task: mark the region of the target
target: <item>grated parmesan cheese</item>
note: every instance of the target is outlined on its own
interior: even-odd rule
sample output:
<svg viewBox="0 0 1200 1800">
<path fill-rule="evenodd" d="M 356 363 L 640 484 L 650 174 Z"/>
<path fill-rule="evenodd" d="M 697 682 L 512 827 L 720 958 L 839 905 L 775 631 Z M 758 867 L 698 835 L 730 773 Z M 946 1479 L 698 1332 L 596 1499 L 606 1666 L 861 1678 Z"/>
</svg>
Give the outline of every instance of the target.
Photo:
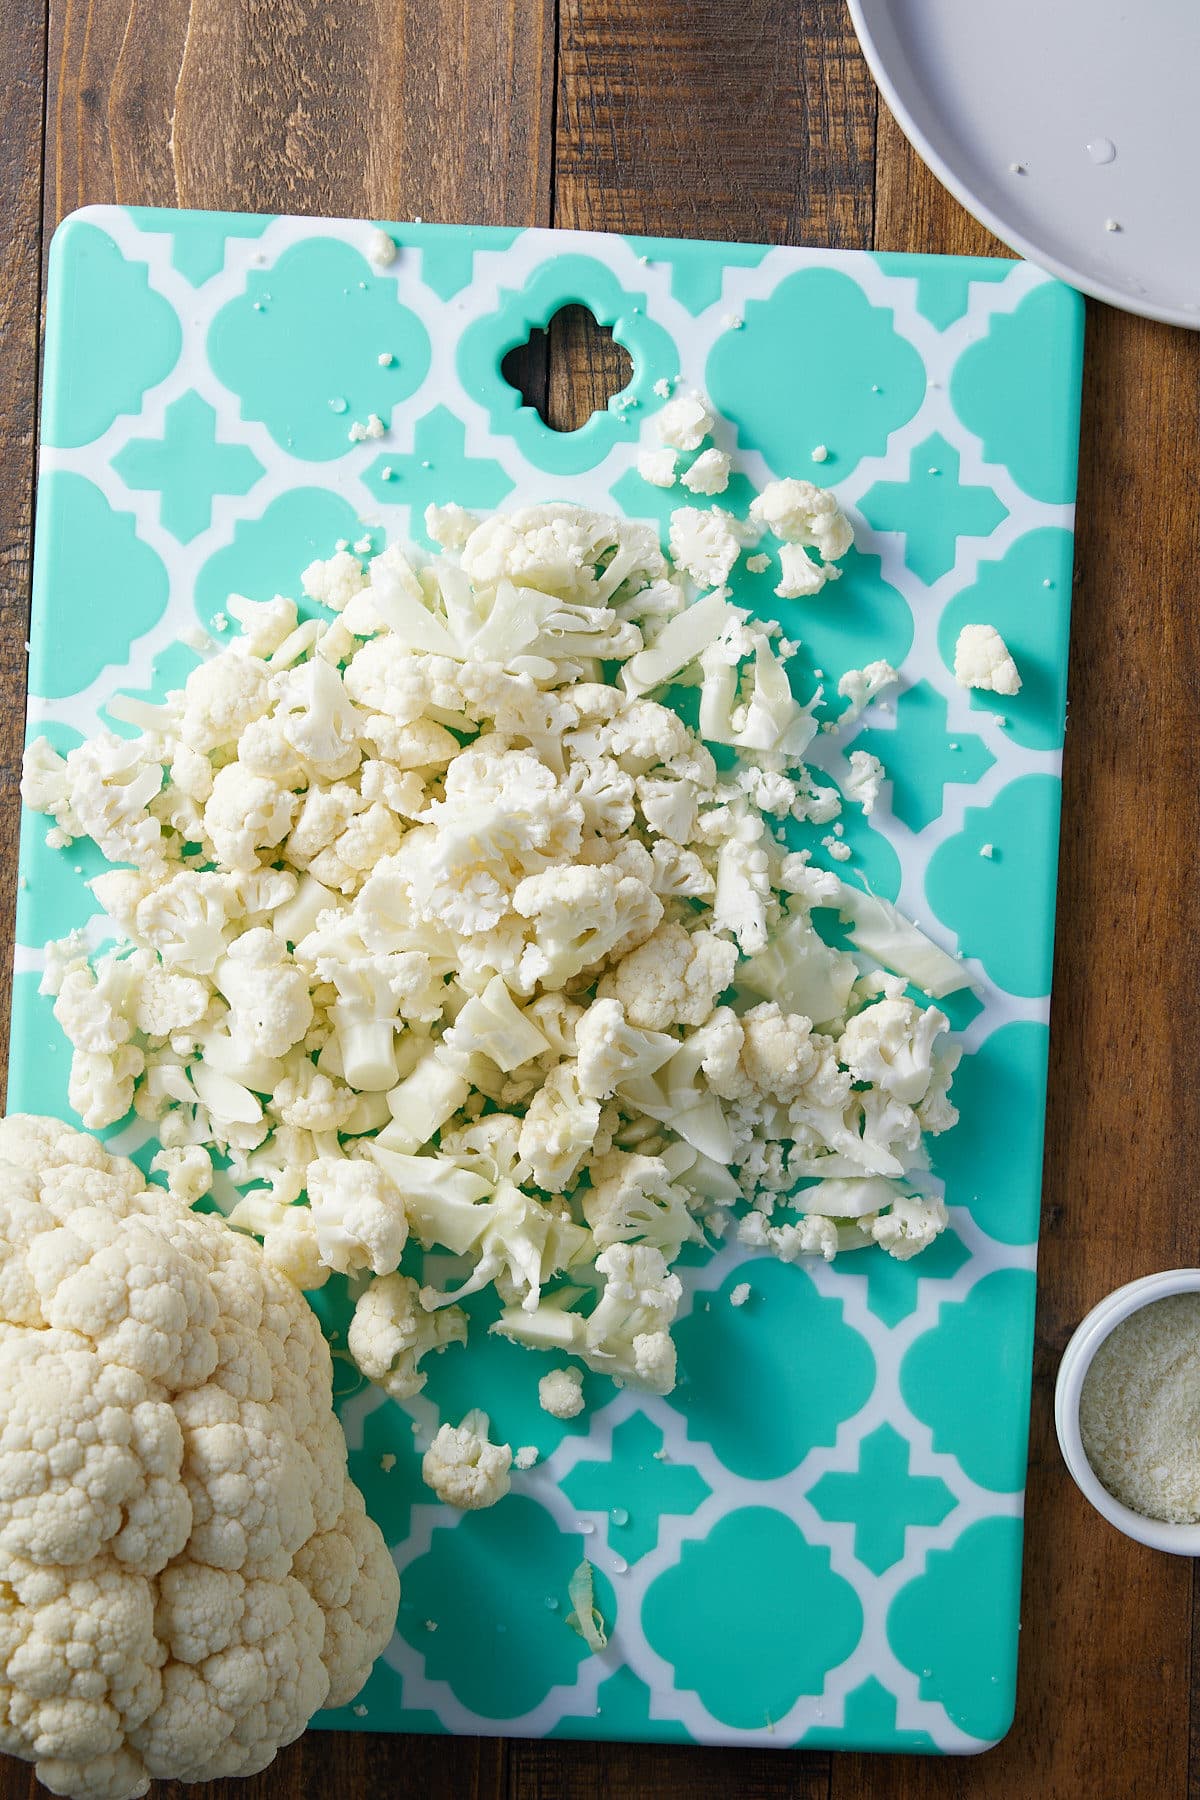
<svg viewBox="0 0 1200 1800">
<path fill-rule="evenodd" d="M 1176 1523 L 1200 1522 L 1200 1291 L 1167 1296 L 1141 1308 L 1117 1325 L 1096 1351 L 1081 1390 L 1079 1420 L 1084 1449 L 1096 1476 L 1115 1498 L 1145 1517 Z"/>
</svg>

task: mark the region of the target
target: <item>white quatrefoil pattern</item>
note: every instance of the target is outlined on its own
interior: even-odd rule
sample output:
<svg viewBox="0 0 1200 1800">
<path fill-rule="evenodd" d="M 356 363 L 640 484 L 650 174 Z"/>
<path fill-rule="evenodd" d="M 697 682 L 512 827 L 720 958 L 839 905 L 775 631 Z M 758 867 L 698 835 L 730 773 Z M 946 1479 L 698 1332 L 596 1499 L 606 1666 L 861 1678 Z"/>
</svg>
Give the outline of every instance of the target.
<svg viewBox="0 0 1200 1800">
<path fill-rule="evenodd" d="M 962 1123 L 935 1145 L 952 1228 L 919 1259 L 899 1264 L 875 1249 L 811 1267 L 756 1260 L 735 1244 L 690 1259 L 678 1332 L 681 1383 L 666 1400 L 587 1376 L 585 1413 L 564 1424 L 537 1406 L 538 1358 L 486 1333 L 486 1299 L 470 1344 L 433 1359 L 428 1389 L 405 1410 L 362 1382 L 344 1352 L 345 1289 L 315 1297 L 331 1338 L 352 1470 L 393 1549 L 405 1585 L 397 1633 L 355 1708 L 320 1717 L 328 1727 L 970 1752 L 1002 1736 L 1013 1713 L 1067 644 L 1082 326 L 1080 297 L 1022 263 L 388 223 L 395 260 L 372 260 L 373 224 L 98 207 L 69 218 L 52 247 L 30 677 L 29 726 L 63 748 L 103 726 L 114 690 L 162 695 L 196 660 L 180 639 L 213 626 L 229 592 L 297 595 L 301 568 L 345 541 L 422 535 L 430 499 L 489 509 L 560 497 L 661 522 L 679 500 L 636 474 L 666 382 L 704 389 L 721 417 L 716 441 L 735 458 L 729 504 L 776 475 L 800 474 L 835 487 L 857 530 L 843 580 L 812 601 L 777 601 L 771 573 L 734 572 L 734 601 L 780 621 L 828 678 L 882 656 L 902 670 L 898 697 L 821 750 L 835 780 L 851 747 L 876 751 L 890 776 L 873 818 L 845 818 L 855 874 L 966 959 L 974 987 L 944 1003 L 966 1051 L 953 1088 Z M 37 987 L 45 942 L 94 917 L 91 848 L 47 849 L 43 819 L 23 821 L 9 1107 L 72 1116 L 66 1098 L 69 1051 Z M 631 384 L 578 432 L 553 432 L 503 379 L 501 359 L 566 304 L 584 303 L 630 352 Z M 438 1420 L 482 1406 L 500 1437 L 540 1452 L 500 1507 L 461 1516 L 437 1504 L 420 1480 L 420 1451 Z M 968 621 L 998 626 L 1025 678 L 1013 700 L 955 686 L 953 644 Z M 568 1578 L 586 1553 L 610 1642 L 595 1655 L 566 1624 Z M 155 1146 L 129 1121 L 108 1136 L 144 1163 Z M 384 435 L 352 433 L 375 413 Z"/>
</svg>

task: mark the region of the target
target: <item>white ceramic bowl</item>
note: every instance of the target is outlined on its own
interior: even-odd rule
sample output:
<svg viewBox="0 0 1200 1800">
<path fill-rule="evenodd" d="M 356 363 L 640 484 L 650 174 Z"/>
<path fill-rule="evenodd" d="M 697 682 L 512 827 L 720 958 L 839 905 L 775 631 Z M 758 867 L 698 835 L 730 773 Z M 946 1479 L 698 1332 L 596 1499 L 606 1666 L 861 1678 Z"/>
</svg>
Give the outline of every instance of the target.
<svg viewBox="0 0 1200 1800">
<path fill-rule="evenodd" d="M 1055 1426 L 1066 1465 L 1082 1493 L 1103 1517 L 1126 1535 L 1153 1548 L 1180 1555 L 1200 1556 L 1200 1524 L 1175 1524 L 1148 1518 L 1116 1500 L 1098 1479 L 1086 1457 L 1079 1427 L 1079 1401 L 1085 1377 L 1098 1347 L 1121 1321 L 1151 1302 L 1179 1292 L 1200 1290 L 1200 1268 L 1170 1270 L 1133 1281 L 1110 1293 L 1085 1316 L 1065 1349 L 1058 1372 L 1055 1394 Z"/>
</svg>

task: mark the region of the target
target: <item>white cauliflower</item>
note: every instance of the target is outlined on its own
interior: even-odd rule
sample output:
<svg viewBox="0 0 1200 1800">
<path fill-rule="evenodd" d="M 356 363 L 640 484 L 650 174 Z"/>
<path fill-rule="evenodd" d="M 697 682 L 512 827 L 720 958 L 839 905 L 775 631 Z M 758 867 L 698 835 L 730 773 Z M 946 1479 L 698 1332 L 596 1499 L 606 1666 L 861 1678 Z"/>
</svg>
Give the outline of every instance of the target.
<svg viewBox="0 0 1200 1800">
<path fill-rule="evenodd" d="M 4 1330 L 0 1338 L 0 1627 L 6 1644 L 0 1690 L 6 1750 L 33 1761 L 48 1788 L 86 1800 L 133 1800 L 156 1779 L 195 1782 L 261 1771 L 321 1706 L 351 1701 L 391 1632 L 400 1592 L 394 1565 L 346 1470 L 344 1441 L 332 1410 L 330 1353 L 303 1298 L 247 1240 L 144 1181 L 134 1166 L 54 1120 L 16 1116 L 0 1122 L 0 1291 Z"/>
<path fill-rule="evenodd" d="M 427 1373 L 418 1366 L 427 1354 L 467 1340 L 467 1319 L 461 1308 L 447 1307 L 431 1312 L 421 1306 L 419 1284 L 409 1276 L 391 1273 L 371 1283 L 358 1300 L 346 1340 L 350 1353 L 361 1372 L 400 1402 L 420 1393 L 427 1381 Z"/>
<path fill-rule="evenodd" d="M 630 1025 L 647 1031 L 660 1032 L 670 1025 L 699 1025 L 710 1015 L 718 995 L 731 985 L 737 963 L 736 947 L 706 929 L 688 932 L 681 924 L 671 922 L 660 925 L 639 947 L 625 956 L 599 983 L 598 997 L 619 1002 Z"/>
<path fill-rule="evenodd" d="M 697 451 L 715 423 L 715 416 L 700 395 L 680 395 L 666 402 L 654 420 L 657 433 L 663 444 L 679 451 Z"/>
<path fill-rule="evenodd" d="M 442 1501 L 461 1510 L 479 1510 L 495 1504 L 510 1491 L 511 1446 L 493 1444 L 488 1441 L 489 1421 L 485 1413 L 475 1409 L 467 1413 L 458 1427 L 442 1424 L 422 1458 L 422 1477 Z"/>
<path fill-rule="evenodd" d="M 659 1392 L 673 1381 L 674 1260 L 684 1243 L 726 1230 L 734 1201 L 760 1207 L 774 1255 L 831 1255 L 882 1238 L 907 1247 L 928 1238 L 899 1185 L 928 1166 L 925 1138 L 955 1123 L 943 1018 L 859 967 L 883 967 L 937 999 L 966 981 L 962 967 L 880 901 L 785 847 L 787 829 L 833 822 L 843 796 L 813 768 L 823 696 L 780 627 L 735 605 L 724 578 L 768 527 L 779 538 L 780 595 L 808 593 L 837 576 L 851 530 L 833 495 L 803 480 L 772 481 L 745 517 L 707 503 L 674 510 L 667 560 L 656 527 L 558 501 L 482 518 L 453 505 L 428 509 L 433 556 L 397 545 L 311 564 L 301 584 L 321 615 L 303 620 L 294 598 L 228 602 L 241 631 L 160 705 L 118 695 L 113 711 L 136 735 L 99 737 L 62 757 L 40 740 L 25 755 L 25 801 L 54 816 L 53 844 L 90 836 L 115 867 L 92 884 L 119 944 L 89 956 L 92 933 L 48 949 L 44 987 L 73 1046 L 69 1096 L 90 1123 L 109 1125 L 132 1110 L 165 1149 L 161 1171 L 197 1196 L 212 1183 L 211 1151 L 229 1161 L 215 1188 L 235 1228 L 260 1236 L 266 1266 L 314 1289 L 336 1268 L 362 1290 L 350 1340 L 364 1372 L 400 1398 L 420 1391 L 420 1356 L 465 1335 L 455 1299 L 493 1285 L 506 1310 L 499 1329 Z M 644 476 L 707 498 L 726 492 L 733 459 L 704 442 L 716 423 L 700 397 L 680 396 L 657 414 L 660 444 L 640 451 Z M 844 726 L 898 677 L 880 661 L 840 676 Z M 404 1274 L 408 1236 L 464 1260 L 442 1289 Z M 830 1225 L 818 1196 L 796 1221 L 771 1216 L 802 1181 L 811 1197 L 856 1185 L 840 1202 L 859 1223 Z M 877 758 L 850 751 L 845 796 L 871 810 L 883 776 Z M 829 948 L 810 915 L 837 910 L 855 953 Z M 823 841 L 831 859 L 849 854 L 836 832 Z M 866 1211 L 866 1184 L 890 1183 Z"/>
<path fill-rule="evenodd" d="M 538 1386 L 539 1403 L 542 1409 L 555 1418 L 566 1420 L 576 1417 L 582 1412 L 584 1405 L 582 1390 L 583 1371 L 573 1366 L 551 1369 L 540 1378 Z"/>
<path fill-rule="evenodd" d="M 728 454 L 715 448 L 710 448 L 701 452 L 681 477 L 682 485 L 692 492 L 709 496 L 724 492 L 728 485 L 732 459 Z"/>
<path fill-rule="evenodd" d="M 1022 685 L 1021 677 L 1014 660 L 1003 638 L 994 626 L 986 624 L 967 624 L 960 629 L 955 648 L 954 671 L 958 685 L 1012 696 L 1018 693 Z"/>
</svg>

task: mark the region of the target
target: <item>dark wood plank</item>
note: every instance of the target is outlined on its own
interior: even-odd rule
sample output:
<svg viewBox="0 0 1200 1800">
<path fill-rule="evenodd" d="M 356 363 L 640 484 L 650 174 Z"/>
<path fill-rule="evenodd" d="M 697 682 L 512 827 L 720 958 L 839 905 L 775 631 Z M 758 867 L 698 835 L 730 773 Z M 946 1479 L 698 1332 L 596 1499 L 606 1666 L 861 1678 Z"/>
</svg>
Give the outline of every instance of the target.
<svg viewBox="0 0 1200 1800">
<path fill-rule="evenodd" d="M 826 1800 L 828 1789 L 828 1758 L 809 1753 L 705 1747 L 594 1744 L 520 1741 L 509 1745 L 509 1800 L 676 1800 L 729 1800 Z"/>
<path fill-rule="evenodd" d="M 5 422 L 0 449 L 0 623 L 0 1079 L 7 1079 L 7 1020 L 11 999 L 12 935 L 18 824 L 17 784 L 21 753 L 28 623 L 41 286 L 41 207 L 46 18 L 40 6 L 0 7 L 0 143 L 0 216 L 5 220 L 5 254 L 0 267 L 0 418 Z"/>
<path fill-rule="evenodd" d="M 567 227 L 785 243 L 826 242 L 842 247 L 869 246 L 872 216 L 875 94 L 844 8 L 817 0 L 747 0 L 733 12 L 720 0 L 641 0 L 561 0 L 554 223 Z"/>
<path fill-rule="evenodd" d="M 493 1740 L 365 1734 L 307 1734 L 279 1755 L 267 1770 L 251 1778 L 187 1785 L 175 1782 L 156 1784 L 151 1790 L 154 1800 L 361 1800 L 467 1800 L 505 1800 L 505 1746 Z"/>
<path fill-rule="evenodd" d="M 1195 777 L 1195 709 L 1200 669 L 1192 622 L 1200 532 L 1190 497 L 1199 476 L 1196 337 L 1093 306 L 1088 323 L 1060 890 L 1018 1710 L 1014 1731 L 998 1749 L 970 1762 L 923 1763 L 900 1758 L 835 1757 L 832 1800 L 1001 1800 L 1033 1792 L 1042 1800 L 1181 1798 L 1188 1789 L 1192 1568 L 1188 1562 L 1142 1550 L 1107 1527 L 1081 1499 L 1062 1465 L 1052 1425 L 1053 1383 L 1061 1351 L 1082 1314 L 1109 1289 L 1139 1274 L 1197 1259 L 1196 1230 L 1188 1203 L 1198 1146 L 1192 1087 L 1200 1045 L 1195 991 L 1200 902 L 1192 875 L 1200 818 Z M 983 253 L 1001 249 L 925 170 L 881 108 L 876 240 L 881 248 Z"/>
</svg>

